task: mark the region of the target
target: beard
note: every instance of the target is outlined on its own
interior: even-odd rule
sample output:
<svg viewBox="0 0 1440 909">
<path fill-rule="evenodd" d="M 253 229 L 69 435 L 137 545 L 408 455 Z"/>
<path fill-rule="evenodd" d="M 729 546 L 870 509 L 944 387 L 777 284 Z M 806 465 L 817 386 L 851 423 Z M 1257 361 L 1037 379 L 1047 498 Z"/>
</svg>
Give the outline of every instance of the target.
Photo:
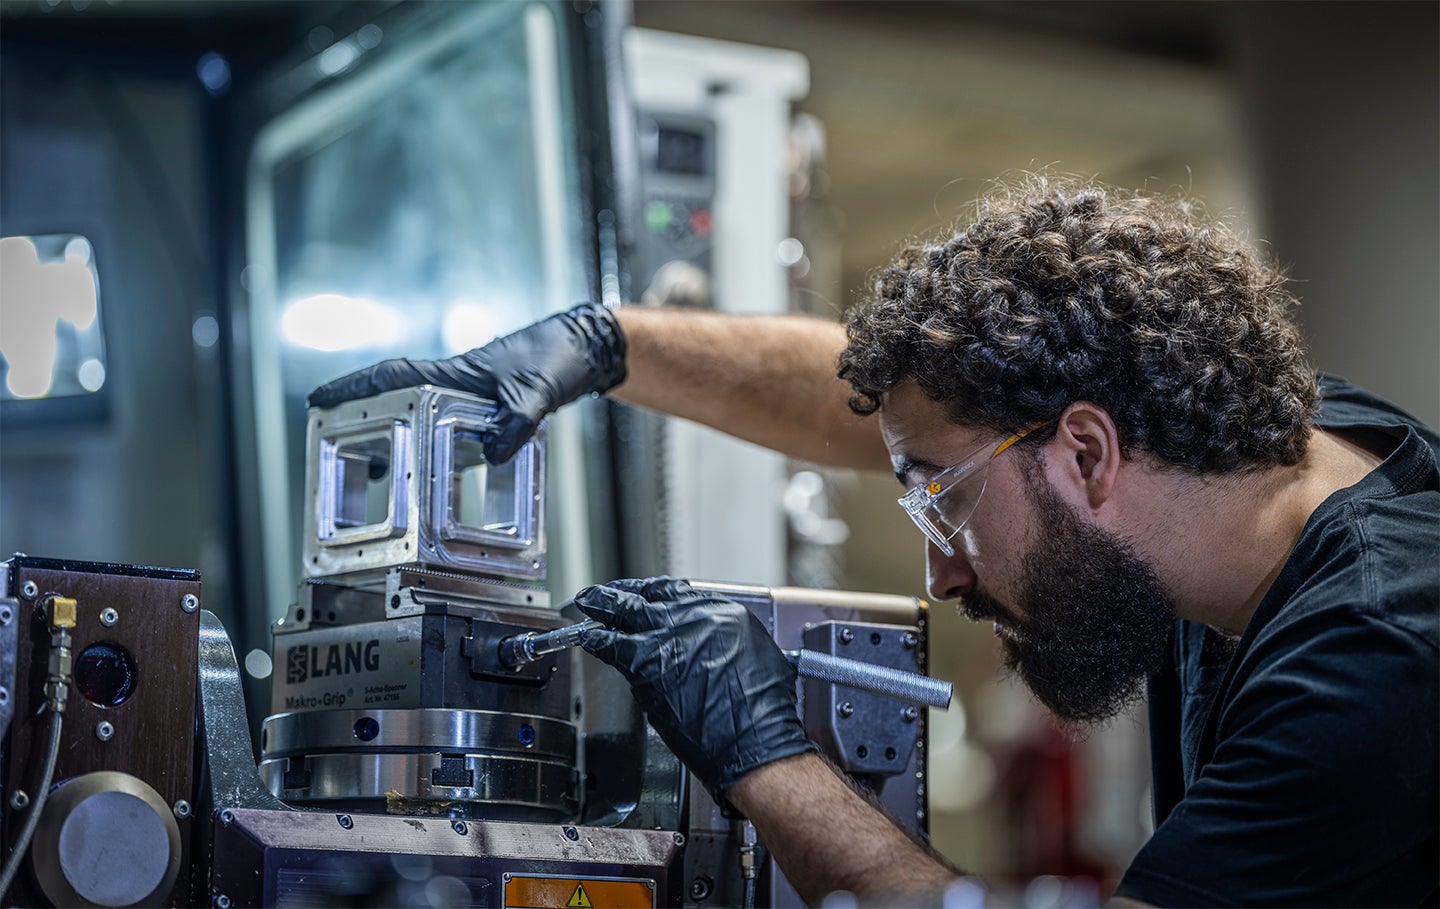
<svg viewBox="0 0 1440 909">
<path fill-rule="evenodd" d="M 1035 696 L 1061 720 L 1082 730 L 1117 715 L 1140 698 L 1145 681 L 1164 664 L 1176 610 L 1154 572 L 1124 540 L 1082 519 L 1035 471 L 1026 470 L 1026 489 L 1039 515 L 1040 538 L 1023 557 L 1018 600 L 1026 618 L 1001 637 L 1006 669 L 1020 676 Z M 973 620 L 992 616 L 1006 622 L 1011 614 L 989 596 L 978 592 L 965 597 L 964 613 Z"/>
</svg>

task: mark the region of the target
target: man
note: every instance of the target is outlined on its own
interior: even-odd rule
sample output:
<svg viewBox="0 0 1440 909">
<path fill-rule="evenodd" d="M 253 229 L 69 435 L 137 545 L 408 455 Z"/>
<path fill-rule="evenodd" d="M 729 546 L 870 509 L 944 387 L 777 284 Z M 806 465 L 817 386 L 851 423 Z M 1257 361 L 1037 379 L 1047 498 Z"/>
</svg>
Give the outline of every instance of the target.
<svg viewBox="0 0 1440 909">
<path fill-rule="evenodd" d="M 1161 905 L 1436 905 L 1437 841 L 1437 606 L 1440 499 L 1435 433 L 1379 399 L 1307 367 L 1282 276 L 1186 203 L 1036 177 L 981 199 L 974 223 L 941 244 L 905 249 L 843 328 L 800 318 L 741 318 L 640 308 L 579 307 L 447 362 L 388 361 L 316 390 L 315 405 L 424 381 L 468 390 L 500 400 L 503 414 L 486 446 L 492 459 L 508 458 L 548 411 L 593 390 L 702 422 L 808 460 L 858 467 L 890 466 L 907 491 L 901 503 L 926 536 L 929 593 L 995 625 L 1008 664 L 1065 723 L 1084 725 L 1115 715 L 1149 682 L 1157 830 L 1124 876 L 1117 897 Z M 940 894 L 956 873 L 886 819 L 815 754 L 795 715 L 792 670 L 744 608 L 666 578 L 586 588 L 576 603 L 610 628 L 590 634 L 583 646 L 625 673 L 655 727 L 712 792 L 745 813 L 799 892 L 811 901 L 834 889 L 889 898 Z"/>
</svg>

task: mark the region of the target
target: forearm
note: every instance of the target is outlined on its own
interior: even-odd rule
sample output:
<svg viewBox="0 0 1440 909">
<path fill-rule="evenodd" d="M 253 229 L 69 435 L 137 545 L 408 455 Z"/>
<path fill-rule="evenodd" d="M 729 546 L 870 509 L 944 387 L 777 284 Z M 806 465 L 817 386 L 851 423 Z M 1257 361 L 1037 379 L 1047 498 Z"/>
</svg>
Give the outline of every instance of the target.
<svg viewBox="0 0 1440 909">
<path fill-rule="evenodd" d="M 842 889 L 860 896 L 893 899 L 898 896 L 937 897 L 958 875 L 864 798 L 819 757 L 807 754 L 767 764 L 743 777 L 727 794 L 731 802 L 753 822 L 761 841 L 808 904 L 817 905 L 825 894 Z"/>
<path fill-rule="evenodd" d="M 875 418 L 859 418 L 847 408 L 850 386 L 835 376 L 837 360 L 846 340 L 842 325 L 801 316 L 747 316 L 630 305 L 615 311 L 627 341 L 627 379 L 610 393 L 627 402 L 700 422 L 735 436 L 793 456 L 825 464 L 866 469 L 888 469 L 889 464 Z"/>
</svg>

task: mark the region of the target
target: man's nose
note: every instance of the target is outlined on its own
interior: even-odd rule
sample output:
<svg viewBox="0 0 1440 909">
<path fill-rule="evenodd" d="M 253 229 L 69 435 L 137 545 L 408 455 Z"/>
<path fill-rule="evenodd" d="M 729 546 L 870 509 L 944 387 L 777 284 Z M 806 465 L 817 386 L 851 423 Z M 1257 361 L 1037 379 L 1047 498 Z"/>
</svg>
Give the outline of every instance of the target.
<svg viewBox="0 0 1440 909">
<path fill-rule="evenodd" d="M 932 542 L 927 541 L 926 557 L 927 567 L 927 590 L 933 600 L 942 601 L 958 599 L 973 590 L 977 582 L 977 577 L 962 548 L 957 547 L 953 556 L 948 556 Z"/>
</svg>

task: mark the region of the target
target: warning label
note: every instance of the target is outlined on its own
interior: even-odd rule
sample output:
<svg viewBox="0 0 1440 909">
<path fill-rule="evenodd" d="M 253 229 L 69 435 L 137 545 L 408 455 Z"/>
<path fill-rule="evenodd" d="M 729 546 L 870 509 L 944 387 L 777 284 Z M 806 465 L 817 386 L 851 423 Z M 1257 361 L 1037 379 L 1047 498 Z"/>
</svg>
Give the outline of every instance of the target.
<svg viewBox="0 0 1440 909">
<path fill-rule="evenodd" d="M 503 906 L 507 909 L 653 909 L 655 902 L 655 884 L 653 880 L 637 879 L 617 879 L 573 878 L 505 875 Z"/>
</svg>

